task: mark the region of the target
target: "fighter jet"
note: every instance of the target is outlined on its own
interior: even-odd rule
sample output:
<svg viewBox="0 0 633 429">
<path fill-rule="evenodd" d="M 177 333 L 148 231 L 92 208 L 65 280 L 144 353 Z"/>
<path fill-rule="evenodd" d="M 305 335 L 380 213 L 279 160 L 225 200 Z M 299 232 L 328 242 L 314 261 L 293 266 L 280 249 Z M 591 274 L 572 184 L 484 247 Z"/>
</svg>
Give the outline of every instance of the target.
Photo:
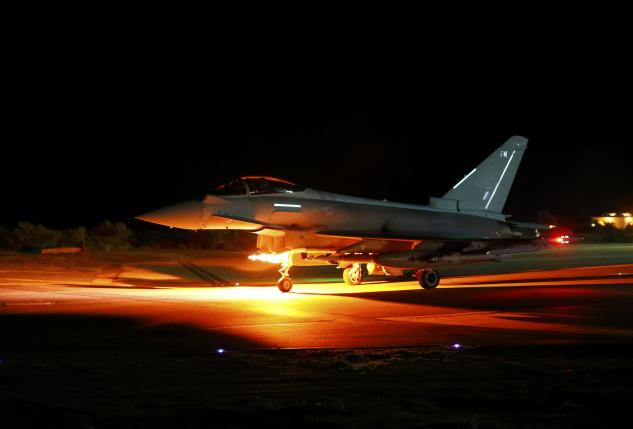
<svg viewBox="0 0 633 429">
<path fill-rule="evenodd" d="M 438 268 L 458 264 L 503 260 L 514 253 L 535 251 L 556 243 L 548 232 L 551 226 L 511 221 L 502 211 L 527 146 L 528 139 L 514 135 L 457 183 L 441 198 L 430 198 L 428 206 L 391 202 L 330 193 L 300 186 L 285 180 L 264 176 L 243 176 L 219 187 L 205 197 L 162 208 L 137 217 L 142 220 L 172 227 L 196 230 L 226 229 L 247 231 L 258 235 L 257 244 L 258 254 L 251 255 L 249 259 L 281 264 L 278 290 L 289 292 L 293 285 L 290 275 L 290 267 L 297 266 L 336 264 L 341 270 L 345 283 L 355 285 L 362 284 L 364 264 L 369 275 L 401 276 L 410 271 L 425 289 L 434 289 L 441 283 Z"/>
</svg>

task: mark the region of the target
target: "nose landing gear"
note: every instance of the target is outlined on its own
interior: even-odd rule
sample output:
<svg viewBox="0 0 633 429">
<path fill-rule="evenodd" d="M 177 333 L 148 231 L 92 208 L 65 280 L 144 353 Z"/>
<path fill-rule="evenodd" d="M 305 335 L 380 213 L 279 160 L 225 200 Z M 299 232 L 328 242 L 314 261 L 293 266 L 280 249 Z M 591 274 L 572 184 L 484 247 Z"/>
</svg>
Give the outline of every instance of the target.
<svg viewBox="0 0 633 429">
<path fill-rule="evenodd" d="M 286 293 L 292 290 L 293 283 L 290 277 L 289 271 L 292 264 L 292 255 L 289 253 L 285 261 L 282 262 L 281 269 L 279 270 L 281 277 L 277 283 L 278 289 L 282 292 Z"/>
<path fill-rule="evenodd" d="M 292 288 L 293 284 L 291 278 L 287 276 L 283 276 L 278 280 L 277 285 L 279 290 L 284 293 L 289 292 Z"/>
</svg>

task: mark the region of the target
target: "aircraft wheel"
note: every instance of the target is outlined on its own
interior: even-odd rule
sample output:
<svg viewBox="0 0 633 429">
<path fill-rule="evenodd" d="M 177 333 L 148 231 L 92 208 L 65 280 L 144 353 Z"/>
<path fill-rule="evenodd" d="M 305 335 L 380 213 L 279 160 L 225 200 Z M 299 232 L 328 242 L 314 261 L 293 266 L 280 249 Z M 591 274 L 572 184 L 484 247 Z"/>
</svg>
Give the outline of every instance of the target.
<svg viewBox="0 0 633 429">
<path fill-rule="evenodd" d="M 279 279 L 277 285 L 279 290 L 284 293 L 289 292 L 292 288 L 293 284 L 291 278 L 289 277 L 284 276 Z"/>
<path fill-rule="evenodd" d="M 434 289 L 439 285 L 440 281 L 440 276 L 438 272 L 434 270 L 425 270 L 418 274 L 418 280 L 421 287 L 425 289 Z"/>
<path fill-rule="evenodd" d="M 359 265 L 358 267 L 345 268 L 343 274 L 343 279 L 346 284 L 353 285 L 358 285 L 362 283 L 363 277 L 362 270 Z"/>
</svg>

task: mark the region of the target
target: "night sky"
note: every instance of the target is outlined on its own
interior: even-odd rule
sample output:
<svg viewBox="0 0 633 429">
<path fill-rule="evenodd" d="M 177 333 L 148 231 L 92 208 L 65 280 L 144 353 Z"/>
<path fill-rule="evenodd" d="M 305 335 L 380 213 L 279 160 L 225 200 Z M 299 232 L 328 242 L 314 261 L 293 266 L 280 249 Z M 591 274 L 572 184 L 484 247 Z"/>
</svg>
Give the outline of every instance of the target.
<svg viewBox="0 0 633 429">
<path fill-rule="evenodd" d="M 299 20 L 290 27 L 266 26 L 218 27 L 218 17 L 208 24 L 161 21 L 104 22 L 55 27 L 50 34 L 23 32 L 14 48 L 5 129 L 1 150 L 2 209 L 0 223 L 9 226 L 22 219 L 53 227 L 88 226 L 107 219 L 133 222 L 133 216 L 181 200 L 201 197 L 221 183 L 244 174 L 272 175 L 328 191 L 425 205 L 429 196 L 441 196 L 512 134 L 528 136 L 530 143 L 504 211 L 518 219 L 535 220 L 538 212 L 546 209 L 567 223 L 612 210 L 633 210 L 633 160 L 631 48 L 622 33 L 593 28 L 584 21 L 565 28 L 558 35 L 544 34 L 542 24 L 516 19 L 521 10 L 511 11 L 493 27 L 469 18 L 467 12 L 449 26 L 431 24 L 439 18 L 451 18 L 450 11 L 431 5 L 422 10 L 417 21 L 405 20 L 394 31 L 374 19 L 341 35 L 323 22 L 305 29 Z M 557 28 L 561 14 L 549 21 L 550 28 Z M 397 25 L 394 15 L 383 19 Z"/>
</svg>

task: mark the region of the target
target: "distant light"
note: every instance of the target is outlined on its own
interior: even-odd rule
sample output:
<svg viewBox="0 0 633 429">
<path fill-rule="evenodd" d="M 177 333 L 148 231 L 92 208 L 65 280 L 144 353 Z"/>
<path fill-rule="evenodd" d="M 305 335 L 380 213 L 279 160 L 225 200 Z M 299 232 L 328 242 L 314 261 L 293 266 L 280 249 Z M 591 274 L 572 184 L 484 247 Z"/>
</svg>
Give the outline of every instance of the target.
<svg viewBox="0 0 633 429">
<path fill-rule="evenodd" d="M 549 229 L 557 228 L 556 227 L 556 225 L 549 225 Z"/>
<path fill-rule="evenodd" d="M 452 348 L 456 350 L 461 349 L 462 346 L 460 345 L 462 344 L 456 343 L 454 344 L 453 344 Z"/>
<path fill-rule="evenodd" d="M 596 227 L 596 225 L 597 224 L 593 223 L 592 222 L 591 227 Z"/>
<path fill-rule="evenodd" d="M 234 286 L 240 286 L 240 283 L 238 282 L 234 284 L 236 285 Z"/>
<path fill-rule="evenodd" d="M 632 214 L 628 212 L 625 212 L 621 214 L 626 217 L 631 217 L 632 215 Z"/>
<path fill-rule="evenodd" d="M 609 216 L 614 217 L 618 214 L 616 213 L 609 213 Z"/>
<path fill-rule="evenodd" d="M 219 354 L 223 354 L 225 353 L 225 349 L 221 348 L 220 348 L 215 351 Z"/>
</svg>

